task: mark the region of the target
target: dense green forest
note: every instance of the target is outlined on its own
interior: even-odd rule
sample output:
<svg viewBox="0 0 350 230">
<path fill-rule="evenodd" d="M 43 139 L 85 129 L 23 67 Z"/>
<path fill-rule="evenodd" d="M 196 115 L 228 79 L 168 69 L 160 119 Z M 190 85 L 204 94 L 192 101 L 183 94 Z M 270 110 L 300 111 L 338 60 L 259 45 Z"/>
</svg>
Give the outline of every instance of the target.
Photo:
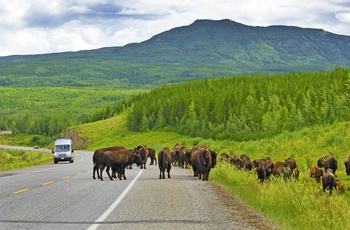
<svg viewBox="0 0 350 230">
<path fill-rule="evenodd" d="M 299 73 L 288 73 L 272 75 L 229 77 L 224 77 L 217 79 L 206 79 L 161 87 L 153 90 L 148 94 L 144 94 L 125 101 L 116 106 L 116 114 L 126 107 L 130 108 L 127 117 L 128 129 L 135 131 L 162 130 L 171 131 L 186 135 L 217 139 L 248 140 L 270 137 L 285 131 L 294 131 L 305 127 L 322 124 L 331 124 L 335 122 L 350 120 L 350 108 L 349 104 L 350 88 L 350 73 L 348 68 L 337 67 L 333 71 L 323 72 Z"/>
<path fill-rule="evenodd" d="M 61 134 L 70 126 L 102 119 L 112 116 L 115 109 L 113 108 L 117 102 L 125 99 L 142 92 L 142 90 L 125 90 L 106 88 L 91 88 L 55 87 L 34 87 L 22 88 L 0 87 L 0 130 L 10 130 L 14 133 L 23 133 L 35 135 L 43 135 L 53 137 Z"/>
<path fill-rule="evenodd" d="M 109 88 L 94 88 L 80 87 L 76 88 L 64 87 L 12 88 L 4 87 L 0 89 L 0 106 L 1 110 L 0 123 L 1 130 L 11 130 L 15 133 L 24 133 L 34 135 L 55 136 L 64 132 L 68 127 L 111 117 L 127 110 L 127 126 L 132 131 L 166 130 L 186 135 L 221 140 L 227 139 L 238 140 L 247 140 L 271 137 L 284 131 L 294 131 L 310 126 L 350 120 L 350 69 L 338 67 L 331 71 L 324 72 L 269 74 L 251 76 L 246 75 L 198 80 L 163 86 L 150 91 L 134 90 L 117 90 Z"/>
</svg>

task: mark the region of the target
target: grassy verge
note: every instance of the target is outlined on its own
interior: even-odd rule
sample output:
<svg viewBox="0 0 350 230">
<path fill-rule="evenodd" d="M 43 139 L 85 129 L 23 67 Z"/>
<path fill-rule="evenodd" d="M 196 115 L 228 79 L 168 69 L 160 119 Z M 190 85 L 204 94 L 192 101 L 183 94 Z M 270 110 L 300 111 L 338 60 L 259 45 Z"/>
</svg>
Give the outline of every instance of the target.
<svg viewBox="0 0 350 230">
<path fill-rule="evenodd" d="M 261 185 L 257 180 L 256 173 L 250 173 L 245 171 L 239 170 L 227 163 L 219 163 L 215 169 L 211 174 L 212 179 L 224 185 L 229 191 L 239 195 L 244 201 L 267 215 L 283 229 L 348 229 L 350 222 L 349 218 L 350 212 L 346 198 L 342 195 L 335 193 L 331 196 L 324 194 L 321 190 L 321 185 L 317 183 L 305 173 L 300 175 L 299 181 L 290 180 L 286 182 L 282 179 L 272 179 Z"/>
<path fill-rule="evenodd" d="M 52 154 L 45 153 L 33 151 L 16 150 L 4 149 L 0 149 L 0 171 L 14 170 L 15 169 L 30 167 L 43 164 L 52 163 L 53 158 Z"/>
</svg>

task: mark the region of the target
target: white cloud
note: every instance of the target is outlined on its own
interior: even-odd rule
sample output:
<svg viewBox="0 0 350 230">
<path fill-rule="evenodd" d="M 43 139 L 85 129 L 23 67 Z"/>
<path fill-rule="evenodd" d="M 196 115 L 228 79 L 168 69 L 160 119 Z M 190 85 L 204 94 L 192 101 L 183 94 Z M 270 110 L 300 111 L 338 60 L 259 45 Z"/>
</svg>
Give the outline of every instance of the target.
<svg viewBox="0 0 350 230">
<path fill-rule="evenodd" d="M 339 12 L 341 13 L 336 13 L 336 18 L 343 22 L 348 23 L 350 23 L 350 12 Z"/>
<path fill-rule="evenodd" d="M 197 19 L 230 19 L 244 24 L 256 26 L 281 25 L 288 25 L 309 28 L 319 28 L 339 34 L 350 35 L 350 5 L 347 0 L 311 0 L 307 1 L 295 0 L 218 0 L 214 1 L 200 0 L 179 0 L 175 1 L 153 0 L 73 0 L 69 1 L 63 0 L 33 0 L 29 1 L 15 0 L 2 0 L 0 4 L 0 56 L 15 54 L 28 54 L 45 53 L 91 49 L 109 46 L 121 46 L 133 42 L 141 42 L 157 34 L 175 27 L 189 25 Z"/>
</svg>

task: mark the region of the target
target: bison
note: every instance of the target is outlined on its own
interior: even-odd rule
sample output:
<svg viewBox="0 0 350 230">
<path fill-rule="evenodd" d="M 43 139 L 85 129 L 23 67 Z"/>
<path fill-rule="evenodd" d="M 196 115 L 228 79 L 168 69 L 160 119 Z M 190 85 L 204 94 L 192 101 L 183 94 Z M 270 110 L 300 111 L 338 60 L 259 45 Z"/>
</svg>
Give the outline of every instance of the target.
<svg viewBox="0 0 350 230">
<path fill-rule="evenodd" d="M 165 171 L 167 171 L 168 177 L 169 178 L 171 178 L 170 173 L 171 168 L 172 164 L 172 156 L 169 148 L 167 146 L 160 151 L 158 153 L 158 166 L 160 171 L 159 178 L 160 179 L 165 179 Z"/>
<path fill-rule="evenodd" d="M 224 153 L 221 153 L 219 158 L 218 161 L 228 161 L 229 156 L 226 152 L 222 152 Z"/>
<path fill-rule="evenodd" d="M 273 167 L 272 174 L 276 177 L 278 177 L 283 176 L 283 177 L 285 180 L 291 176 L 292 172 L 289 167 L 290 166 L 287 166 L 282 162 L 279 161 L 274 164 L 274 169 Z"/>
<path fill-rule="evenodd" d="M 148 148 L 148 156 L 150 159 L 151 160 L 150 165 L 155 165 L 153 164 L 157 165 L 157 163 L 156 152 L 154 148 Z"/>
<path fill-rule="evenodd" d="M 193 150 L 183 146 L 180 150 L 181 151 L 184 153 L 184 162 L 185 166 L 183 166 L 187 169 L 189 169 L 191 165 L 191 151 Z"/>
<path fill-rule="evenodd" d="M 324 164 L 326 160 L 331 156 L 327 155 L 326 156 L 319 158 L 317 162 L 317 166 L 321 168 L 324 167 Z"/>
<path fill-rule="evenodd" d="M 263 183 L 264 181 L 269 178 L 272 173 L 274 168 L 274 164 L 270 158 L 265 158 L 267 159 L 256 160 L 252 161 L 254 162 L 252 163 L 257 165 L 255 171 L 257 172 L 258 178 L 263 185 Z"/>
<path fill-rule="evenodd" d="M 176 143 L 172 152 L 171 151 L 172 157 L 172 163 L 174 166 L 178 164 L 178 154 L 182 146 L 180 143 Z"/>
<path fill-rule="evenodd" d="M 292 172 L 292 175 L 295 180 L 298 180 L 299 178 L 299 176 L 300 172 L 298 168 L 294 168 Z"/>
<path fill-rule="evenodd" d="M 139 167 L 142 163 L 141 159 L 139 155 L 135 154 L 130 150 L 120 149 L 122 150 L 110 151 L 105 151 L 105 152 L 101 154 L 101 158 L 100 163 L 101 161 L 100 174 L 100 179 L 103 180 L 102 173 L 106 166 L 106 172 L 111 180 L 113 180 L 112 176 L 110 175 L 109 170 L 112 166 L 113 167 L 115 168 L 118 174 L 118 178 L 121 180 L 123 177 L 125 181 L 126 179 L 125 172 L 125 168 L 129 165 L 136 163 Z"/>
<path fill-rule="evenodd" d="M 346 161 L 344 161 L 344 162 L 346 173 L 349 177 L 350 173 L 350 155 Z"/>
<path fill-rule="evenodd" d="M 93 179 L 96 179 L 95 174 L 96 171 L 98 179 L 100 179 L 99 168 L 100 170 L 101 162 L 101 158 L 102 154 L 106 151 L 114 151 L 124 149 L 126 148 L 122 146 L 111 146 L 113 147 L 102 148 L 95 150 L 95 151 L 93 155 Z"/>
<path fill-rule="evenodd" d="M 334 173 L 332 169 L 328 168 L 322 179 L 322 181 L 323 191 L 326 192 L 326 189 L 329 189 L 329 195 L 333 194 L 332 193 L 332 190 L 333 188 L 336 189 L 336 179 L 334 175 Z"/>
<path fill-rule="evenodd" d="M 312 166 L 311 165 L 310 172 L 310 177 L 314 177 L 317 183 L 319 183 L 321 178 L 322 176 L 323 178 L 323 169 L 316 165 Z"/>
<path fill-rule="evenodd" d="M 336 189 L 340 195 L 341 194 L 344 192 L 343 187 L 343 186 L 340 180 L 336 180 Z"/>
<path fill-rule="evenodd" d="M 256 168 L 257 175 L 259 180 L 261 183 L 262 185 L 263 183 L 267 178 L 266 169 L 265 163 L 260 163 L 262 164 L 259 164 Z"/>
<path fill-rule="evenodd" d="M 194 146 L 191 150 L 190 157 L 191 155 L 191 160 L 190 160 L 193 172 L 194 172 L 194 175 L 192 176 L 196 177 L 199 176 L 199 168 L 200 164 L 199 159 L 200 159 L 199 154 L 201 147 L 200 145 L 198 145 Z"/>
<path fill-rule="evenodd" d="M 324 163 L 324 168 L 326 172 L 328 170 L 326 169 L 331 169 L 333 170 L 333 174 L 335 174 L 337 169 L 338 169 L 337 160 L 333 157 L 328 157 Z"/>
<path fill-rule="evenodd" d="M 148 156 L 148 147 L 146 146 L 142 146 L 142 147 L 138 149 L 139 154 L 141 158 L 142 163 L 141 165 L 141 169 L 146 169 L 146 165 Z"/>
<path fill-rule="evenodd" d="M 199 157 L 199 166 L 198 164 L 199 179 L 206 180 L 208 180 L 210 171 L 213 166 L 212 153 L 210 149 L 206 146 L 205 146 L 200 149 L 198 157 Z"/>
</svg>

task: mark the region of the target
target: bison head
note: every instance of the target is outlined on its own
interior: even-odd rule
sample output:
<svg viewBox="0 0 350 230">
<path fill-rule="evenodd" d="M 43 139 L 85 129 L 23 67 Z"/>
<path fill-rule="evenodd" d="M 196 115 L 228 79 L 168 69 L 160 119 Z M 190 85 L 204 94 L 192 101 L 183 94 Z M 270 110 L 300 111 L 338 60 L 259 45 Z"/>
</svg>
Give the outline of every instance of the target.
<svg viewBox="0 0 350 230">
<path fill-rule="evenodd" d="M 140 155 L 136 154 L 133 154 L 132 158 L 133 156 L 133 163 L 136 163 L 138 167 L 142 165 L 142 161 Z"/>
</svg>

